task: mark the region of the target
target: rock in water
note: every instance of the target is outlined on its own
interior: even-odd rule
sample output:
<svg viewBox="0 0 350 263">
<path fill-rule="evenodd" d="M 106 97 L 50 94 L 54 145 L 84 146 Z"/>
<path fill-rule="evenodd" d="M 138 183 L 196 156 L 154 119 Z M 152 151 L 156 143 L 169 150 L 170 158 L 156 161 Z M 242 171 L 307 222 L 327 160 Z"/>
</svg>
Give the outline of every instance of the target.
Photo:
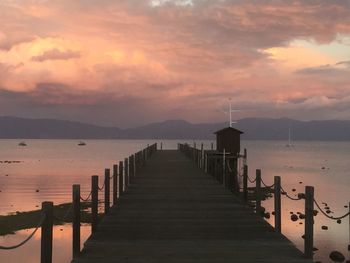
<svg viewBox="0 0 350 263">
<path fill-rule="evenodd" d="M 337 251 L 332 251 L 329 256 L 332 261 L 337 262 L 344 262 L 345 258 L 343 254 Z"/>
<path fill-rule="evenodd" d="M 267 213 L 264 213 L 264 217 L 267 219 L 271 218 L 270 217 L 270 213 L 269 212 L 265 212 Z"/>
<path fill-rule="evenodd" d="M 298 220 L 298 216 L 296 214 L 292 214 L 291 216 L 291 220 L 294 222 Z"/>
</svg>

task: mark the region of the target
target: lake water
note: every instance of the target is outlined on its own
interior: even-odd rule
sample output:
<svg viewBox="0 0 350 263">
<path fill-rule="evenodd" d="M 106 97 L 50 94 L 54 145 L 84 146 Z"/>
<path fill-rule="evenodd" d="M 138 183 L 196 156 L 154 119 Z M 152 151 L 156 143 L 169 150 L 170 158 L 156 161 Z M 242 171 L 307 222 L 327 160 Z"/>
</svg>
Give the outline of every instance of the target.
<svg viewBox="0 0 350 263">
<path fill-rule="evenodd" d="M 52 201 L 57 204 L 71 201 L 71 190 L 72 184 L 81 184 L 82 195 L 86 196 L 90 190 L 90 175 L 100 175 L 102 184 L 102 176 L 105 168 L 110 168 L 124 158 L 155 142 L 154 140 L 86 140 L 87 145 L 82 147 L 75 140 L 26 140 L 28 147 L 20 147 L 17 140 L 0 140 L 0 197 L 2 201 L 0 205 L 0 214 L 38 209 L 43 201 Z M 348 159 L 350 155 L 350 142 L 295 142 L 293 147 L 285 147 L 285 141 L 243 141 L 242 144 L 248 151 L 249 176 L 253 178 L 255 174 L 255 169 L 262 169 L 262 178 L 268 184 L 273 184 L 273 177 L 277 175 L 281 176 L 284 189 L 292 195 L 304 191 L 305 185 L 311 185 L 315 187 L 315 198 L 320 202 L 326 202 L 336 216 L 345 214 L 349 210 L 345 207 L 350 200 L 350 163 Z M 333 250 L 340 251 L 349 259 L 347 248 L 349 242 L 349 218 L 343 219 L 341 225 L 326 218 L 319 213 L 315 218 L 315 246 L 319 249 L 315 255 L 315 259 L 329 262 L 328 255 Z M 282 201 L 282 232 L 302 250 L 304 225 L 300 224 L 301 220 L 294 222 L 290 221 L 290 212 L 304 212 L 304 201 L 291 201 L 283 196 Z M 24 262 L 33 263 L 39 262 L 40 248 L 40 230 L 26 246 L 10 251 L 0 251 L 0 262 Z M 71 232 L 70 225 L 55 227 L 54 236 L 54 263 L 69 262 L 71 255 Z M 25 238 L 32 230 L 22 230 L 13 235 L 8 235 L 0 238 L 0 245 L 9 245 L 17 243 Z M 179 140 L 168 140 L 163 142 L 163 148 L 175 149 Z M 90 228 L 85 225 L 82 229 L 82 242 L 90 235 Z M 270 213 L 273 209 L 273 199 L 262 203 Z M 204 141 L 205 148 L 210 148 L 211 141 Z M 320 230 L 323 225 L 328 226 L 328 230 Z M 273 217 L 267 221 L 273 225 Z M 198 145 L 203 141 L 197 141 Z"/>
</svg>

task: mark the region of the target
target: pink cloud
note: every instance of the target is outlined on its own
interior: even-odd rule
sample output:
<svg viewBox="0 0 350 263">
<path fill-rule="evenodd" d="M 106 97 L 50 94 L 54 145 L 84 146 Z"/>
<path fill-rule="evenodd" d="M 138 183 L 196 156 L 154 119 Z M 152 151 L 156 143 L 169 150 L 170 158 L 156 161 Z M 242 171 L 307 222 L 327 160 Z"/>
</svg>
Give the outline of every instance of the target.
<svg viewBox="0 0 350 263">
<path fill-rule="evenodd" d="M 48 60 L 66 60 L 73 59 L 81 57 L 81 56 L 80 52 L 69 50 L 65 51 L 61 51 L 57 49 L 53 49 L 46 51 L 42 54 L 31 58 L 33 61 L 42 62 Z"/>
<path fill-rule="evenodd" d="M 11 74 L 1 74 L 1 83 L 8 91 L 27 80 L 21 90 L 37 90 L 39 83 L 62 83 L 70 92 L 61 89 L 54 91 L 46 85 L 40 93 L 40 99 L 58 107 L 64 100 L 81 107 L 85 103 L 91 106 L 91 98 L 102 101 L 106 98 L 97 94 L 107 94 L 111 97 L 128 97 L 159 102 L 159 116 L 183 117 L 192 120 L 210 121 L 222 116 L 216 111 L 225 103 L 228 97 L 233 97 L 237 106 L 246 109 L 246 115 L 256 115 L 270 114 L 273 109 L 281 109 L 285 102 L 298 107 L 284 107 L 288 110 L 296 112 L 301 103 L 292 103 L 294 99 L 320 98 L 339 94 L 350 85 L 345 64 L 328 66 L 314 65 L 282 72 L 273 57 L 264 50 L 276 47 L 288 47 L 291 42 L 298 39 L 313 40 L 316 44 L 337 42 L 337 36 L 350 34 L 350 8 L 345 1 L 310 1 L 302 0 L 289 2 L 279 1 L 205 1 L 193 0 L 191 5 L 176 1 L 160 1 L 158 6 L 152 6 L 148 0 L 110 1 L 51 1 L 43 3 L 25 0 L 16 5 L 6 4 L 0 7 L 5 13 L 0 18 L 0 23 L 4 26 L 0 35 L 0 47 L 7 50 L 0 53 L 0 61 L 7 59 L 3 64 L 24 65 L 24 70 L 11 70 Z M 88 99 L 83 97 L 84 91 L 90 94 L 91 89 L 96 93 Z M 296 59 L 303 61 L 308 59 L 296 55 Z M 204 111 L 211 113 L 197 114 Z M 51 63 L 36 63 L 46 61 Z"/>
</svg>

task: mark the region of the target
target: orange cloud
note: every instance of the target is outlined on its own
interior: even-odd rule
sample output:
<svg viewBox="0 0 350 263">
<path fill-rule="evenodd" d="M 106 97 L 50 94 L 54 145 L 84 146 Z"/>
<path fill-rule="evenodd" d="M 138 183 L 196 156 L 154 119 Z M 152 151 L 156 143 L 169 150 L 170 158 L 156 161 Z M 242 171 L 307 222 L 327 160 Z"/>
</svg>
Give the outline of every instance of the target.
<svg viewBox="0 0 350 263">
<path fill-rule="evenodd" d="M 332 45 L 336 42 L 345 41 L 350 34 L 350 7 L 341 1 L 333 2 L 322 0 L 317 3 L 302 0 L 286 3 L 279 1 L 158 1 L 153 4 L 149 0 L 109 1 L 38 1 L 24 0 L 20 2 L 4 0 L 0 5 L 2 11 L 0 35 L 0 88 L 13 92 L 36 92 L 41 83 L 58 83 L 82 97 L 80 101 L 68 99 L 66 91 L 61 97 L 55 93 L 59 100 L 53 100 L 50 93 L 41 93 L 41 99 L 51 105 L 67 99 L 73 104 L 81 105 L 85 100 L 88 105 L 99 102 L 83 97 L 91 92 L 151 101 L 162 101 L 161 116 L 176 112 L 182 117 L 198 119 L 198 109 L 202 108 L 212 112 L 201 116 L 205 122 L 222 115 L 215 113 L 228 96 L 233 98 L 238 107 L 247 109 L 247 115 L 253 114 L 262 115 L 266 109 L 267 114 L 276 109 L 285 108 L 297 114 L 298 100 L 321 101 L 317 98 L 345 96 L 349 93 L 348 67 L 335 65 L 339 61 L 339 54 L 333 56 L 331 52 L 325 53 L 316 47 L 322 44 Z M 331 65 L 326 74 L 319 74 L 325 65 Z M 310 43 L 307 47 L 298 40 Z M 350 59 L 344 55 L 341 60 L 346 61 Z M 102 100 L 105 96 L 94 96 Z"/>
</svg>

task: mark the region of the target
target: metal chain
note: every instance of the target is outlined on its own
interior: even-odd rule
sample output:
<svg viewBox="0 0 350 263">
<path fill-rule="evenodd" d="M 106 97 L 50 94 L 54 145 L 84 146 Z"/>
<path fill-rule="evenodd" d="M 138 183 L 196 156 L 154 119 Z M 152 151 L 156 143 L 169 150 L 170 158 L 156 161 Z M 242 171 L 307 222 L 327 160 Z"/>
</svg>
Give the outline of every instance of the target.
<svg viewBox="0 0 350 263">
<path fill-rule="evenodd" d="M 0 246 L 0 249 L 5 250 L 10 250 L 18 248 L 22 246 L 28 242 L 35 234 L 37 231 L 41 226 L 45 219 L 45 218 L 44 214 L 41 218 L 41 219 L 36 227 L 30 235 L 24 240 L 18 244 L 13 246 Z"/>
<path fill-rule="evenodd" d="M 319 205 L 317 201 L 314 198 L 314 202 L 323 215 L 330 219 L 335 220 L 343 219 L 344 218 L 350 215 L 350 212 L 349 212 L 342 216 L 337 217 L 331 216 L 329 216 L 326 212 L 325 213 Z"/>
</svg>

